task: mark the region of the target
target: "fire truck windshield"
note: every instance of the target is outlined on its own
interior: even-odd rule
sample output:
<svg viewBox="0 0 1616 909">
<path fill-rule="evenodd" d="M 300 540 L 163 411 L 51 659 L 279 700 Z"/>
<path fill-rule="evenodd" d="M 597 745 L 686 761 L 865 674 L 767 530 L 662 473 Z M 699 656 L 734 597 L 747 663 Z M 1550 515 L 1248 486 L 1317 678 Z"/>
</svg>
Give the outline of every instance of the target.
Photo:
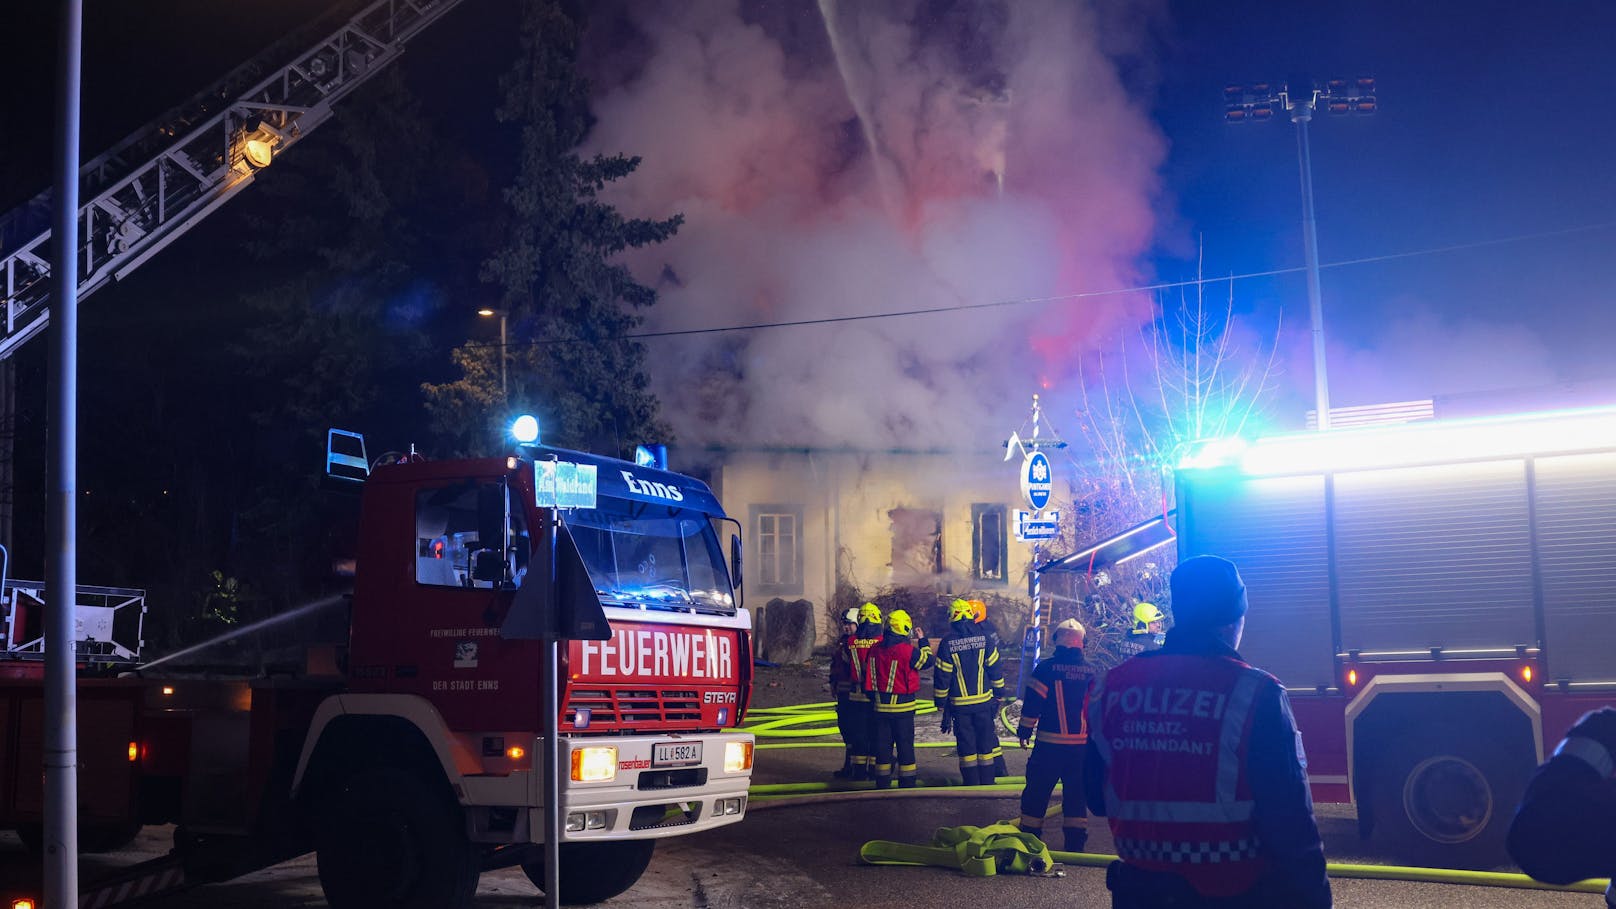
<svg viewBox="0 0 1616 909">
<path fill-rule="evenodd" d="M 734 614 L 735 603 L 721 546 L 708 515 L 694 510 L 602 497 L 595 508 L 568 511 L 565 520 L 604 605 Z"/>
</svg>

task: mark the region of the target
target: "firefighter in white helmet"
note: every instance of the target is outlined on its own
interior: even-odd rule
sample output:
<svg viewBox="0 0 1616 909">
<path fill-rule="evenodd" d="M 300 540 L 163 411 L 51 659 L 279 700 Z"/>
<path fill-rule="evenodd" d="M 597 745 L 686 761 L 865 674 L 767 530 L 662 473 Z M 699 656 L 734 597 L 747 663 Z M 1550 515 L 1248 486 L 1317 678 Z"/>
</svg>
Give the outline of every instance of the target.
<svg viewBox="0 0 1616 909">
<path fill-rule="evenodd" d="M 829 683 L 836 700 L 836 713 L 838 730 L 844 742 L 844 762 L 841 769 L 832 773 L 835 778 L 850 779 L 854 774 L 854 759 L 865 752 L 860 746 L 860 737 L 865 725 L 859 712 L 861 708 L 852 701 L 855 685 L 851 650 L 858 621 L 858 608 L 848 608 L 841 618 L 840 634 L 832 648 L 829 676 Z"/>
<path fill-rule="evenodd" d="M 1025 786 L 1021 798 L 1020 829 L 1042 836 L 1042 827 L 1048 802 L 1057 781 L 1062 785 L 1062 827 L 1065 851 L 1082 852 L 1087 843 L 1087 811 L 1082 778 L 1085 749 L 1088 739 L 1086 716 L 1090 692 L 1096 676 L 1093 666 L 1084 661 L 1085 628 L 1073 617 L 1058 623 L 1053 632 L 1054 654 L 1039 662 L 1026 686 L 1021 722 L 1015 734 L 1024 750 L 1036 735 L 1036 744 L 1028 761 Z"/>
</svg>

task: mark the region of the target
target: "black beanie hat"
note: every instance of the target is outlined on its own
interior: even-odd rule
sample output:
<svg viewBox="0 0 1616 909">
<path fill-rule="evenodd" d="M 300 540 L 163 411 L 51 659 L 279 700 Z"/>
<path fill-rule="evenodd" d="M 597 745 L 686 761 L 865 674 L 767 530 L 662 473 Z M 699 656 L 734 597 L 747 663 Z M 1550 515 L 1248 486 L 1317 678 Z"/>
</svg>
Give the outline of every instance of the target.
<svg viewBox="0 0 1616 909">
<path fill-rule="evenodd" d="M 1176 627 L 1210 629 L 1233 624 L 1246 614 L 1247 606 L 1245 586 L 1235 565 L 1229 560 L 1214 555 L 1200 555 L 1184 561 L 1173 572 L 1170 579 L 1172 616 Z"/>
</svg>

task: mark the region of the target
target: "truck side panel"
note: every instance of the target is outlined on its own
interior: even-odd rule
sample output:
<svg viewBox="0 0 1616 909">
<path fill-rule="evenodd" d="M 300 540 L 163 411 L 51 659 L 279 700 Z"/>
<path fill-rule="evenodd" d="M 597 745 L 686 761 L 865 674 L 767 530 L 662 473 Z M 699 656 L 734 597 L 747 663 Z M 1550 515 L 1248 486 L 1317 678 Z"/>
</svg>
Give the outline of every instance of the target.
<svg viewBox="0 0 1616 909">
<path fill-rule="evenodd" d="M 1546 681 L 1585 684 L 1612 682 L 1605 699 L 1616 689 L 1616 452 L 1536 458 L 1535 463 L 1536 522 L 1544 608 Z M 1551 738 L 1564 729 L 1544 729 Z"/>
</svg>

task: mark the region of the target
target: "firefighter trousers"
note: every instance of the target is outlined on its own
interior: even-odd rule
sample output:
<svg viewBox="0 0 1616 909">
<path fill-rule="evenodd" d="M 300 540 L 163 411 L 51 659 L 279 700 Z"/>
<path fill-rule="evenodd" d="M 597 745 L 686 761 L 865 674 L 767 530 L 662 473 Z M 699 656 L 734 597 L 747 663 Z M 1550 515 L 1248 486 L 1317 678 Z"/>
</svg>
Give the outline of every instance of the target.
<svg viewBox="0 0 1616 909">
<path fill-rule="evenodd" d="M 1028 761 L 1025 786 L 1021 798 L 1021 828 L 1025 831 L 1037 833 L 1042 837 L 1042 829 L 1049 801 L 1057 781 L 1062 786 L 1062 824 L 1065 851 L 1082 852 L 1087 840 L 1087 808 L 1083 785 L 1083 772 L 1085 745 L 1036 742 Z"/>
<path fill-rule="evenodd" d="M 991 785 L 995 778 L 992 752 L 997 744 L 994 701 L 990 700 L 981 704 L 949 707 L 956 738 L 959 765 L 965 785 Z"/>
<path fill-rule="evenodd" d="M 836 714 L 838 730 L 844 742 L 846 754 L 843 770 L 856 770 L 864 765 L 863 756 L 872 750 L 865 742 L 866 724 L 862 715 L 867 706 L 867 702 L 854 701 L 849 694 L 839 694 L 836 703 Z"/>
<path fill-rule="evenodd" d="M 894 771 L 892 752 L 896 751 L 896 769 L 900 788 L 913 788 L 917 782 L 917 766 L 915 754 L 914 710 L 898 712 L 887 712 L 875 711 L 876 725 L 875 753 L 876 757 L 875 772 L 876 789 L 883 789 L 889 787 Z"/>
</svg>

